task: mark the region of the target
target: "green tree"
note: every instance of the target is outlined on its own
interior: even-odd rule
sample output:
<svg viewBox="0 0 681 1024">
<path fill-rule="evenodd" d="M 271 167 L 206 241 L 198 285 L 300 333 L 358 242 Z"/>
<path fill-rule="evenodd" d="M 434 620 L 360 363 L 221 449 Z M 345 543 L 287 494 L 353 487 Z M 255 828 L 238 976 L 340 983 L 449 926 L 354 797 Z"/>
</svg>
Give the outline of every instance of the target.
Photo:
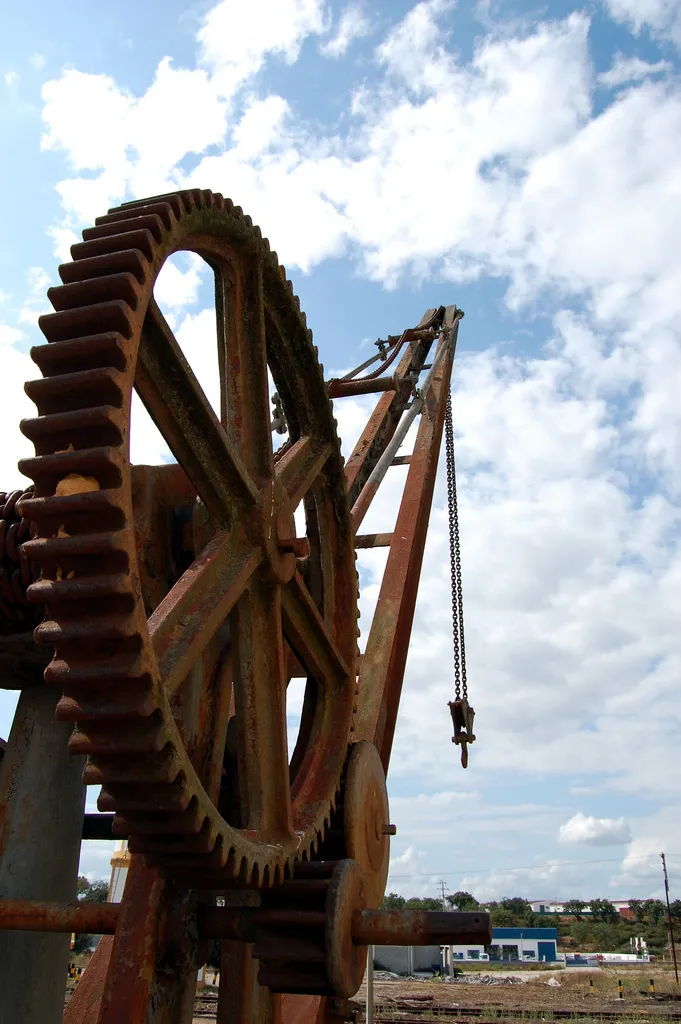
<svg viewBox="0 0 681 1024">
<path fill-rule="evenodd" d="M 79 901 L 86 902 L 100 903 L 107 902 L 109 887 L 108 883 L 100 880 L 91 883 L 85 876 L 79 876 L 77 880 L 77 895 Z M 72 952 L 75 954 L 86 952 L 91 948 L 91 936 L 88 934 L 76 934 L 74 940 L 74 946 Z"/>
<path fill-rule="evenodd" d="M 441 902 L 439 899 L 431 897 L 413 897 L 406 900 L 405 909 L 410 909 L 430 911 L 442 911 L 442 906 Z"/>
<path fill-rule="evenodd" d="M 645 921 L 645 915 L 643 901 L 639 900 L 633 899 L 629 901 L 629 908 L 634 913 L 636 922 L 642 925 Z"/>
<path fill-rule="evenodd" d="M 585 902 L 578 899 L 574 899 L 567 901 L 564 905 L 564 914 L 572 916 L 578 921 L 582 920 L 582 915 L 587 905 Z"/>
<path fill-rule="evenodd" d="M 530 926 L 534 924 L 535 916 L 528 901 L 522 898 L 516 897 L 512 898 L 503 898 L 500 902 L 500 907 L 510 915 L 511 919 L 511 926 L 521 927 L 522 926 Z"/>
<path fill-rule="evenodd" d="M 592 920 L 607 923 L 615 923 L 619 921 L 620 917 L 618 911 L 611 902 L 605 899 L 596 899 L 591 901 L 590 905 Z"/>
<path fill-rule="evenodd" d="M 490 914 L 492 925 L 498 927 L 512 927 L 515 923 L 514 917 L 511 911 L 505 908 L 498 902 L 487 903 L 487 909 Z"/>
<path fill-rule="evenodd" d="M 78 900 L 85 902 L 94 902 L 96 903 L 107 902 L 108 898 L 109 884 L 101 879 L 94 882 L 90 883 L 87 878 L 79 875 L 77 883 Z"/>
<path fill-rule="evenodd" d="M 681 899 L 677 899 L 671 902 L 670 907 L 671 916 L 673 920 L 677 920 L 681 919 Z"/>
<path fill-rule="evenodd" d="M 398 894 L 391 892 L 383 897 L 381 904 L 381 909 L 386 910 L 398 910 L 404 908 L 406 903 L 405 898 Z"/>
<path fill-rule="evenodd" d="M 475 910 L 479 907 L 479 903 L 476 898 L 469 893 L 464 891 L 457 891 L 456 893 L 447 895 L 446 899 L 451 908 L 455 909 L 462 912 Z"/>
<path fill-rule="evenodd" d="M 643 902 L 643 910 L 646 922 L 655 927 L 664 922 L 666 915 L 666 907 L 662 901 L 654 899 L 648 899 Z"/>
</svg>

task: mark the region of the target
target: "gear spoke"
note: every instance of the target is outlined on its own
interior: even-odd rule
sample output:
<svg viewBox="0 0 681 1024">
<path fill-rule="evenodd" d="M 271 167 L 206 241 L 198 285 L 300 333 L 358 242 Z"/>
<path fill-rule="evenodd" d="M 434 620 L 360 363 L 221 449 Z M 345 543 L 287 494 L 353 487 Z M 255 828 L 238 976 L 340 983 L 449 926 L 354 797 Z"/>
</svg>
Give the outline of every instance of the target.
<svg viewBox="0 0 681 1024">
<path fill-rule="evenodd" d="M 326 683 L 328 687 L 336 687 L 348 678 L 350 672 L 300 575 L 297 571 L 289 583 L 282 591 L 282 611 L 285 635 L 301 663 L 317 681 Z"/>
<path fill-rule="evenodd" d="M 231 441 L 243 454 L 245 464 L 256 479 L 271 480 L 273 473 L 273 454 L 270 423 L 270 411 L 261 260 L 244 258 L 237 267 L 221 264 L 215 267 L 219 352 L 225 363 L 223 375 L 223 419 Z"/>
<path fill-rule="evenodd" d="M 135 378 L 135 386 L 143 402 L 176 458 L 192 481 L 202 499 L 219 522 L 229 522 L 233 517 L 235 499 L 242 506 L 258 502 L 258 492 L 235 446 L 218 420 L 160 309 L 152 298 L 144 323 Z"/>
<path fill-rule="evenodd" d="M 216 535 L 155 610 L 149 621 L 149 628 L 161 679 L 169 698 L 174 694 L 198 657 L 233 608 L 262 558 L 260 551 L 228 531 Z"/>
<path fill-rule="evenodd" d="M 235 695 L 237 739 L 242 825 L 248 829 L 257 829 L 262 837 L 293 837 L 293 831 L 287 749 L 285 704 L 286 684 L 285 658 L 282 633 L 281 590 L 278 585 L 254 579 L 242 597 L 235 611 L 236 630 Z"/>
<path fill-rule="evenodd" d="M 330 444 L 315 445 L 310 437 L 301 437 L 277 462 L 276 471 L 277 479 L 283 486 L 287 494 L 292 507 L 295 508 L 309 490 L 323 468 L 332 451 Z"/>
</svg>

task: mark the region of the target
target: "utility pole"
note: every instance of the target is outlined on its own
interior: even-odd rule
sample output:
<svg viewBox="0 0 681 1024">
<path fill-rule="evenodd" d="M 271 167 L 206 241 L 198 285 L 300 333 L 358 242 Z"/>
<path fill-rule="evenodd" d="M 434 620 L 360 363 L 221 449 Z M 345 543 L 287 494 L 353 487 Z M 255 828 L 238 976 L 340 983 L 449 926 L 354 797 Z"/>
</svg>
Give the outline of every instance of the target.
<svg viewBox="0 0 681 1024">
<path fill-rule="evenodd" d="M 440 880 L 439 884 L 441 892 L 441 899 L 442 907 L 443 911 L 446 911 L 445 887 L 444 880 Z"/>
<path fill-rule="evenodd" d="M 677 962 L 670 906 L 669 889 L 666 861 L 664 851 L 661 855 L 663 868 L 666 900 L 668 917 L 669 937 L 670 948 L 674 963 L 675 975 L 677 986 L 679 981 Z"/>
</svg>

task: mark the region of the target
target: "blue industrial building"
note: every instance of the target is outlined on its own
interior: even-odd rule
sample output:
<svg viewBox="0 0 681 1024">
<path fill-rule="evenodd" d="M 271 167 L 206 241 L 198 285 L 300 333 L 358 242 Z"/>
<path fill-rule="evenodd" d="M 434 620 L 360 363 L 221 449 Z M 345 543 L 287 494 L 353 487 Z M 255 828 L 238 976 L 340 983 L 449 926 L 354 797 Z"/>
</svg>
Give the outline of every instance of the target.
<svg viewBox="0 0 681 1024">
<path fill-rule="evenodd" d="M 489 946 L 475 945 L 458 945 L 449 947 L 452 963 L 459 961 L 490 961 L 555 962 L 557 958 L 557 929 L 549 927 L 541 928 L 526 927 L 528 928 L 493 928 L 492 942 Z"/>
</svg>

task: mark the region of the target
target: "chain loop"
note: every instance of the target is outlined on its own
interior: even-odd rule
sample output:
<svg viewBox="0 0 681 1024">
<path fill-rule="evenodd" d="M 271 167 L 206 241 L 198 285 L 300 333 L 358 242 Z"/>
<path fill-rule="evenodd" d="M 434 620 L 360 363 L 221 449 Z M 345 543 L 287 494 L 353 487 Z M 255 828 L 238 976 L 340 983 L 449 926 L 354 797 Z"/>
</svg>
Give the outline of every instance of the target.
<svg viewBox="0 0 681 1024">
<path fill-rule="evenodd" d="M 452 601 L 452 622 L 454 657 L 455 687 L 455 696 L 457 701 L 461 699 L 462 691 L 464 700 L 468 700 L 463 612 L 462 582 L 459 527 L 455 463 L 454 438 L 451 395 L 451 390 L 447 397 L 445 424 L 445 435 L 450 549 Z"/>
</svg>

